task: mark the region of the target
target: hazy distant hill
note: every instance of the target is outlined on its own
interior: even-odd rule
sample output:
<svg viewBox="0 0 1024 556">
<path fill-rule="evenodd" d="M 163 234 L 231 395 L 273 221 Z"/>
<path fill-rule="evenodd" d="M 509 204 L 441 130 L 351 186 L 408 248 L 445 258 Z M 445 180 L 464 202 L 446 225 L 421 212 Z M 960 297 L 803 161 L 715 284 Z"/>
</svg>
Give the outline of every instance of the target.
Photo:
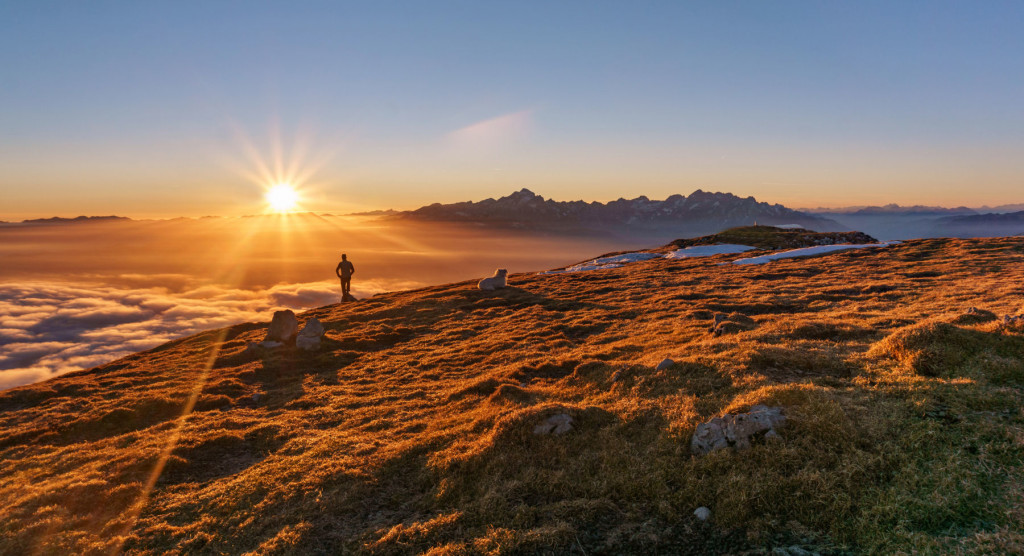
<svg viewBox="0 0 1024 556">
<path fill-rule="evenodd" d="M 799 212 L 780 205 L 761 202 L 752 197 L 743 198 L 727 193 L 714 193 L 698 190 L 687 196 L 677 194 L 660 201 L 641 196 L 633 199 L 621 199 L 607 203 L 578 201 L 563 202 L 546 199 L 525 188 L 506 197 L 449 204 L 437 203 L 401 213 L 395 217 L 421 220 L 470 222 L 496 226 L 594 229 L 641 232 L 670 229 L 680 234 L 695 234 L 712 233 L 725 228 L 756 223 L 774 225 L 796 224 L 814 230 L 841 230 L 843 226 L 831 219 Z"/>
<path fill-rule="evenodd" d="M 886 215 L 890 216 L 897 215 L 918 216 L 939 215 L 943 216 L 977 214 L 977 210 L 962 206 L 952 208 L 933 206 L 916 205 L 912 206 L 903 206 L 896 204 L 888 204 L 883 206 L 863 206 L 832 208 L 800 209 L 813 214 L 846 215 L 866 216 L 877 215 Z"/>
<path fill-rule="evenodd" d="M 962 237 L 988 237 L 1024 235 L 1024 211 L 1008 213 L 994 213 L 959 216 L 952 216 L 936 220 L 936 230 L 942 235 Z"/>
<path fill-rule="evenodd" d="M 3 224 L 12 225 L 41 225 L 64 224 L 90 223 L 103 222 L 126 222 L 132 220 L 127 217 L 109 215 L 111 216 L 80 216 L 73 218 L 56 217 L 33 219 L 24 220 L 18 223 L 13 223 L 3 222 Z"/>
<path fill-rule="evenodd" d="M 905 239 L 958 235 L 962 237 L 1000 235 L 987 233 L 983 229 L 974 234 L 969 227 L 962 227 L 961 233 L 955 234 L 947 230 L 944 221 L 949 218 L 968 217 L 978 214 L 977 210 L 963 206 L 952 208 L 920 205 L 906 206 L 889 204 L 882 206 L 865 206 L 834 208 L 804 209 L 813 215 L 824 217 L 833 218 L 849 229 L 861 230 L 882 240 Z"/>
<path fill-rule="evenodd" d="M 976 209 L 976 212 L 981 213 L 1004 213 L 1024 211 L 1024 203 L 1016 203 L 1014 204 L 1009 204 L 994 206 L 995 207 L 983 206 Z"/>
</svg>

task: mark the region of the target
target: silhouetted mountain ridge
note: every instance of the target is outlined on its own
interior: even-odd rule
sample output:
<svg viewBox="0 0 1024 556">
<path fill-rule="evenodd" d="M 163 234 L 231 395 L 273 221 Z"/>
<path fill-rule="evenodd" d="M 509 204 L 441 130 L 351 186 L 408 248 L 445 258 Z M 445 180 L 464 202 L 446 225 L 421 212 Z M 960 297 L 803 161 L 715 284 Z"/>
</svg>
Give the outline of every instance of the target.
<svg viewBox="0 0 1024 556">
<path fill-rule="evenodd" d="M 31 219 L 27 219 L 20 222 L 2 222 L 2 224 L 13 225 L 11 224 L 32 225 L 70 224 L 85 223 L 110 222 L 125 222 L 133 220 L 127 217 L 111 215 L 107 216 L 83 216 L 73 217 L 75 218 L 57 217 Z"/>
<path fill-rule="evenodd" d="M 695 191 L 688 196 L 677 194 L 660 201 L 643 196 L 632 199 L 621 198 L 607 203 L 578 201 L 556 201 L 542 197 L 525 188 L 498 199 L 491 198 L 476 202 L 470 201 L 447 204 L 437 203 L 414 210 L 400 213 L 394 217 L 421 220 L 470 222 L 494 225 L 597 228 L 652 228 L 670 225 L 692 227 L 696 229 L 711 228 L 715 231 L 729 227 L 758 223 L 771 225 L 798 224 L 804 227 L 819 230 L 838 230 L 844 227 L 830 219 L 793 210 L 782 205 L 759 202 L 753 197 L 742 198 L 730 193 Z"/>
</svg>

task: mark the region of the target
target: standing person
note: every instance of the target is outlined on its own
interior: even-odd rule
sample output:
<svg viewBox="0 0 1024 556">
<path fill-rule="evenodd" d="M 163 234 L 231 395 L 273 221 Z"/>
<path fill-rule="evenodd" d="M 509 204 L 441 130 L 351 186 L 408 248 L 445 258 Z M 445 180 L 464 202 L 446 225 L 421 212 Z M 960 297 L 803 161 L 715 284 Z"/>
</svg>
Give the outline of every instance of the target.
<svg viewBox="0 0 1024 556">
<path fill-rule="evenodd" d="M 338 264 L 336 268 L 336 275 L 339 277 L 342 291 L 342 301 L 352 300 L 352 296 L 349 294 L 350 288 L 351 277 L 354 272 L 354 266 L 347 258 L 346 254 L 341 255 L 342 260 Z"/>
</svg>

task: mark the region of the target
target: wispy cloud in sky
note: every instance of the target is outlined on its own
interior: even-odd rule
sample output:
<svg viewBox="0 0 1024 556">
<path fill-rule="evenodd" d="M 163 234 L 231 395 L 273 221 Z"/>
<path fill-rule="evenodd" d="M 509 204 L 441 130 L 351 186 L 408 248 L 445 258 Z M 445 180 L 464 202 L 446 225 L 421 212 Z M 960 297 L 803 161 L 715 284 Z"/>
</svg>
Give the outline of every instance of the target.
<svg viewBox="0 0 1024 556">
<path fill-rule="evenodd" d="M 525 136 L 532 126 L 534 112 L 533 108 L 506 114 L 476 122 L 449 133 L 448 138 L 455 144 L 461 147 L 484 148 L 496 146 Z"/>
</svg>

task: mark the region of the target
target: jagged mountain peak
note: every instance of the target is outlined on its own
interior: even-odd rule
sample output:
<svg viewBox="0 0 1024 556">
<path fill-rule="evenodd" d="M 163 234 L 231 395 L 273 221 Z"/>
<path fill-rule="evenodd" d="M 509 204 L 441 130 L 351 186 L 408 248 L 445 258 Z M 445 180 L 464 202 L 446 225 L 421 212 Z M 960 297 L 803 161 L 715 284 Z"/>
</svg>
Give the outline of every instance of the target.
<svg viewBox="0 0 1024 556">
<path fill-rule="evenodd" d="M 741 198 L 731 193 L 709 192 L 697 189 L 687 197 L 676 193 L 661 201 L 641 195 L 632 199 L 621 198 L 606 203 L 577 201 L 567 202 L 548 200 L 525 187 L 497 200 L 492 198 L 477 202 L 470 201 L 451 204 L 435 204 L 399 214 L 395 217 L 437 221 L 470 222 L 485 224 L 540 227 L 566 227 L 610 230 L 627 228 L 631 230 L 656 228 L 672 226 L 682 232 L 687 227 L 694 227 L 694 231 L 715 230 L 759 222 L 765 224 L 796 224 L 813 229 L 832 231 L 841 229 L 841 225 L 825 218 L 799 212 L 777 204 L 773 205 L 758 201 L 753 197 Z"/>
</svg>

